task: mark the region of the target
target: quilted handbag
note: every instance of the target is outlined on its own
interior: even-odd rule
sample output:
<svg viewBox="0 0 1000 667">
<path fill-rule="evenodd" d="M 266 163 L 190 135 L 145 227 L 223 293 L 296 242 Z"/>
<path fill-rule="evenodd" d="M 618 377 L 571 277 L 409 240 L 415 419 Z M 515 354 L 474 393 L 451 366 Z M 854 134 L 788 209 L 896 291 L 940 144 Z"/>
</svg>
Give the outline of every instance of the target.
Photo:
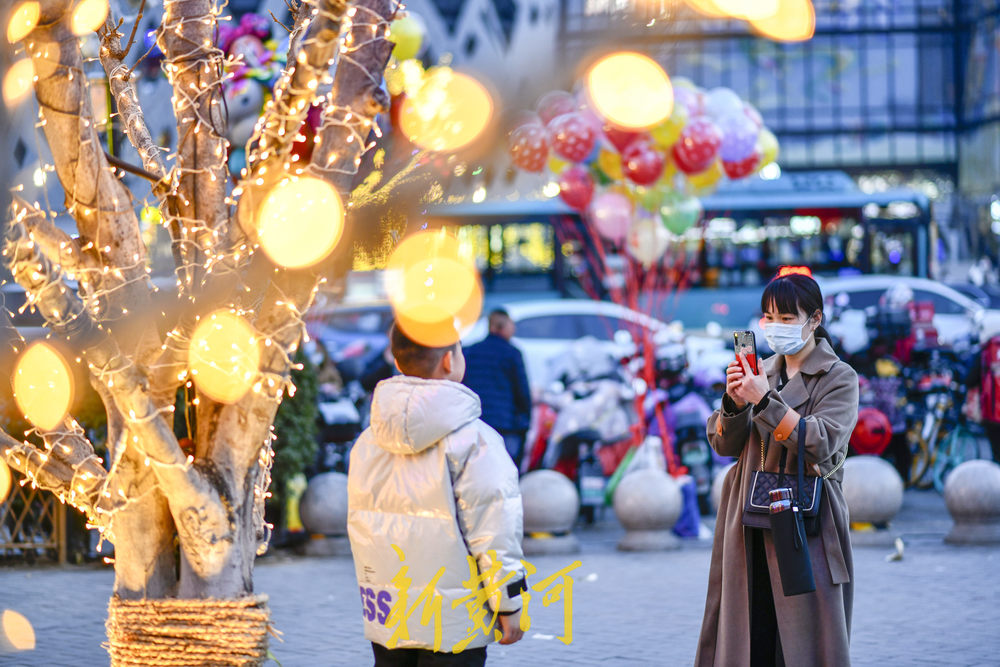
<svg viewBox="0 0 1000 667">
<path fill-rule="evenodd" d="M 804 520 L 807 534 L 814 535 L 819 533 L 819 514 L 822 502 L 823 480 L 830 476 L 843 465 L 843 461 L 823 477 L 804 475 L 804 446 L 806 430 L 806 420 L 801 419 L 798 426 L 798 470 L 797 479 L 784 472 L 787 458 L 787 448 L 782 448 L 779 464 L 779 472 L 769 472 L 762 470 L 766 454 L 764 442 L 761 438 L 761 448 L 760 469 L 753 472 L 742 519 L 743 525 L 758 528 L 771 529 L 769 514 L 770 498 L 769 494 L 772 489 L 792 487 L 793 501 L 798 507 Z"/>
</svg>

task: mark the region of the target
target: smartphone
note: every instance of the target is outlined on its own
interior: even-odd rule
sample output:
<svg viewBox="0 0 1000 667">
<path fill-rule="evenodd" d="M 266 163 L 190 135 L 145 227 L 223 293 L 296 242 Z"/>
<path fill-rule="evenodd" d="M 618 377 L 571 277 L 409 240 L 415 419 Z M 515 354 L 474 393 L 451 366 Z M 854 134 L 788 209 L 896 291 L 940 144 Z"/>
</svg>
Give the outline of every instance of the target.
<svg viewBox="0 0 1000 667">
<path fill-rule="evenodd" d="M 741 353 L 745 355 L 750 366 L 755 375 L 758 371 L 757 358 L 756 351 L 755 336 L 752 330 L 734 331 L 734 348 L 736 357 L 739 358 Z"/>
</svg>

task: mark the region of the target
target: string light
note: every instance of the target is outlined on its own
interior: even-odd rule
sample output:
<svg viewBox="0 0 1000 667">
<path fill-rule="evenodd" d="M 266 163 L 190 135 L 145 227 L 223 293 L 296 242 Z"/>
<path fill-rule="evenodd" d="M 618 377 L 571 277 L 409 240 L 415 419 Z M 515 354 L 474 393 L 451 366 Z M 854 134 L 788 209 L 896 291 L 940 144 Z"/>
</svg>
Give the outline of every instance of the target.
<svg viewBox="0 0 1000 667">
<path fill-rule="evenodd" d="M 19 60 L 9 67 L 3 79 L 2 92 L 4 102 L 8 107 L 12 107 L 23 101 L 30 92 L 34 75 L 34 67 L 31 59 L 26 58 Z"/>
<path fill-rule="evenodd" d="M 648 56 L 632 52 L 609 54 L 590 67 L 584 79 L 588 96 L 601 116 L 613 124 L 628 129 L 644 129 L 655 126 L 670 116 L 673 106 L 673 91 L 669 78 L 662 68 Z"/>
<path fill-rule="evenodd" d="M 108 0 L 81 0 L 73 10 L 70 21 L 70 28 L 74 35 L 81 36 L 95 31 L 104 24 L 109 12 L 109 5 Z"/>
<path fill-rule="evenodd" d="M 314 264 L 326 257 L 334 248 L 342 235 L 344 224 L 344 209 L 340 196 L 328 182 L 312 177 L 290 177 L 281 181 L 268 192 L 259 212 L 257 230 L 261 247 L 274 262 L 288 268 L 300 268 Z"/>
<path fill-rule="evenodd" d="M 31 423 L 43 430 L 51 430 L 61 423 L 72 403 L 73 395 L 73 386 L 70 368 L 62 356 L 50 345 L 42 340 L 30 345 L 20 356 L 15 366 L 13 384 L 15 402 L 22 413 Z"/>
<path fill-rule="evenodd" d="M 37 1 L 31 0 L 18 4 L 11 14 L 7 29 L 7 39 L 9 43 L 13 44 L 22 40 L 36 28 L 40 17 L 40 7 Z"/>
</svg>

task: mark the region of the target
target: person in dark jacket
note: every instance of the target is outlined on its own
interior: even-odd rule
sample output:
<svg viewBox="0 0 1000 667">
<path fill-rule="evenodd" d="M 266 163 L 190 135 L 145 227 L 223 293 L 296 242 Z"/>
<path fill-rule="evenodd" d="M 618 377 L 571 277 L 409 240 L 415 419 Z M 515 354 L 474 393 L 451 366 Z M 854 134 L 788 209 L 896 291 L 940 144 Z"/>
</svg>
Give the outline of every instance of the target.
<svg viewBox="0 0 1000 667">
<path fill-rule="evenodd" d="M 497 308 L 489 314 L 489 333 L 484 340 L 465 349 L 467 367 L 463 383 L 479 396 L 482 406 L 482 420 L 499 432 L 503 436 L 506 448 L 516 466 L 520 468 L 526 434 L 530 424 L 531 400 L 529 385 L 521 352 L 509 341 L 515 335 L 515 324 L 507 312 Z"/>
</svg>

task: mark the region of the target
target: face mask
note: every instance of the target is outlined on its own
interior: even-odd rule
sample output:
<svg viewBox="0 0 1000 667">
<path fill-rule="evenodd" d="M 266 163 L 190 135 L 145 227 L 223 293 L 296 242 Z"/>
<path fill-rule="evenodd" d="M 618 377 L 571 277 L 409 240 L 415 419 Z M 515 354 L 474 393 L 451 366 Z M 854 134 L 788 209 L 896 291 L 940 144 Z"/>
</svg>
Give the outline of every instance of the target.
<svg viewBox="0 0 1000 667">
<path fill-rule="evenodd" d="M 763 325 L 764 336 L 768 344 L 776 353 L 784 355 L 791 355 L 796 353 L 804 347 L 806 342 L 802 337 L 802 333 L 808 321 L 802 324 L 767 323 Z"/>
</svg>

